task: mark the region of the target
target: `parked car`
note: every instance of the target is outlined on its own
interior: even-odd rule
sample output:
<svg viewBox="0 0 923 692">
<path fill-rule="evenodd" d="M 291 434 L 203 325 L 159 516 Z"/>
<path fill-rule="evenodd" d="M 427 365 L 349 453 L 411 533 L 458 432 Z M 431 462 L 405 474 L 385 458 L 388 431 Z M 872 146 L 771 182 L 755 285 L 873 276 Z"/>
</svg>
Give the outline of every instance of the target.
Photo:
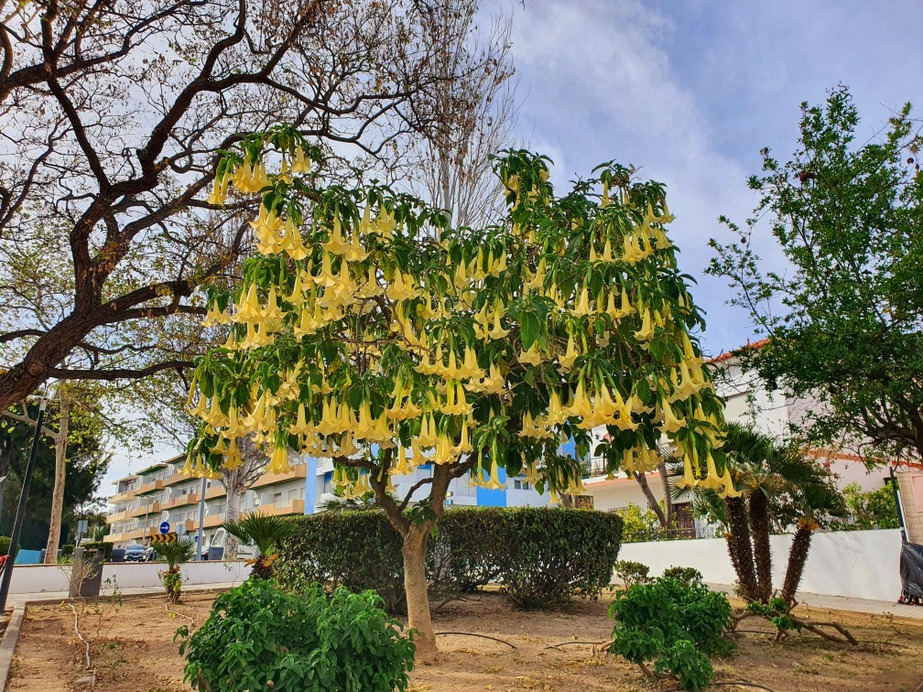
<svg viewBox="0 0 923 692">
<path fill-rule="evenodd" d="M 136 544 L 130 544 L 126 546 L 124 558 L 126 562 L 131 561 L 147 561 L 147 550 L 144 545 Z"/>
</svg>

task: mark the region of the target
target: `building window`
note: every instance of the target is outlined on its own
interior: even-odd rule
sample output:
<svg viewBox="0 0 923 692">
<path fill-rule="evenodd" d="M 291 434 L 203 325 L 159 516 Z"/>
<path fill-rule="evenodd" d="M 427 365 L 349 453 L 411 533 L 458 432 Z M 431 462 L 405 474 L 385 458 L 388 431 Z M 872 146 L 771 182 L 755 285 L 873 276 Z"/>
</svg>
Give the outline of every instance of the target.
<svg viewBox="0 0 923 692">
<path fill-rule="evenodd" d="M 514 489 L 519 490 L 530 490 L 532 485 L 528 482 L 520 479 L 514 479 Z"/>
</svg>

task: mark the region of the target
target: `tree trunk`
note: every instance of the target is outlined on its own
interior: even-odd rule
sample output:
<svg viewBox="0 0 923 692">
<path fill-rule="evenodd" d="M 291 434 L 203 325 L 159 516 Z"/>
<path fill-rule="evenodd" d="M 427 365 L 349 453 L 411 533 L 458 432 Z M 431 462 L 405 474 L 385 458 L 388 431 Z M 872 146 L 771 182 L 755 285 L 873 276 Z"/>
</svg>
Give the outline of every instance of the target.
<svg viewBox="0 0 923 692">
<path fill-rule="evenodd" d="M 665 461 L 662 461 L 658 466 L 658 470 L 663 487 L 664 493 L 665 521 L 665 528 L 669 528 L 673 526 L 674 518 L 674 510 L 670 486 L 667 469 Z"/>
<path fill-rule="evenodd" d="M 808 555 L 811 539 L 815 525 L 811 522 L 801 522 L 792 543 L 790 550 L 785 578 L 782 590 L 781 596 L 790 607 L 793 603 L 795 594 L 801 579 Z"/>
<path fill-rule="evenodd" d="M 770 522 L 767 496 L 757 488 L 749 497 L 749 506 L 750 522 L 753 539 L 754 558 L 759 599 L 762 603 L 767 603 L 772 595 L 772 566 L 770 546 Z"/>
<path fill-rule="evenodd" d="M 246 488 L 231 487 L 227 487 L 225 520 L 230 523 L 238 521 L 240 517 L 240 508 L 242 499 L 247 490 Z M 224 548 L 224 559 L 231 559 L 236 557 L 239 546 L 239 542 L 236 536 L 226 532 Z"/>
<path fill-rule="evenodd" d="M 746 601 L 759 601 L 759 592 L 755 572 L 752 547 L 745 503 L 743 498 L 729 498 L 725 499 L 730 529 L 730 534 L 728 538 L 728 546 L 738 579 L 741 595 Z"/>
<path fill-rule="evenodd" d="M 66 456 L 68 443 L 69 413 L 71 404 L 66 395 L 62 393 L 59 398 L 60 412 L 60 420 L 57 433 L 55 437 L 55 472 L 49 531 L 46 547 L 45 564 L 56 564 L 60 538 L 63 509 L 66 474 Z"/>
<path fill-rule="evenodd" d="M 650 488 L 644 473 L 631 472 L 646 498 L 649 508 L 655 513 L 662 528 L 668 528 L 667 520 L 662 509 L 657 501 Z"/>
<path fill-rule="evenodd" d="M 402 551 L 404 570 L 404 584 L 407 603 L 408 626 L 418 633 L 415 639 L 417 660 L 426 661 L 435 657 L 438 653 L 428 597 L 428 583 L 425 571 L 425 562 L 428 539 L 432 526 L 431 521 L 420 524 L 411 524 L 403 539 Z"/>
</svg>

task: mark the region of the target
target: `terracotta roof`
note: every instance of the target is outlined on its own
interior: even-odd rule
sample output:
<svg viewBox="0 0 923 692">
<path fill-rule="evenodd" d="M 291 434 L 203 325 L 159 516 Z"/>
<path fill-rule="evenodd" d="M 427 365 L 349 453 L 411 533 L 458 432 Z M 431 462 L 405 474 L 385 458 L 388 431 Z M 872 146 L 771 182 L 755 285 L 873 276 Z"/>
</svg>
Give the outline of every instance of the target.
<svg viewBox="0 0 923 692">
<path fill-rule="evenodd" d="M 716 363 L 725 361 L 737 356 L 743 351 L 749 349 L 759 349 L 769 343 L 769 339 L 763 339 L 756 342 L 749 343 L 739 348 L 719 355 L 709 360 L 708 363 Z"/>
<path fill-rule="evenodd" d="M 809 449 L 806 454 L 815 458 L 823 458 L 844 461 L 852 461 L 864 463 L 864 459 L 859 455 L 830 449 Z M 923 469 L 923 463 L 920 463 L 897 459 L 890 459 L 887 464 L 897 469 L 902 467 L 916 469 Z"/>
</svg>

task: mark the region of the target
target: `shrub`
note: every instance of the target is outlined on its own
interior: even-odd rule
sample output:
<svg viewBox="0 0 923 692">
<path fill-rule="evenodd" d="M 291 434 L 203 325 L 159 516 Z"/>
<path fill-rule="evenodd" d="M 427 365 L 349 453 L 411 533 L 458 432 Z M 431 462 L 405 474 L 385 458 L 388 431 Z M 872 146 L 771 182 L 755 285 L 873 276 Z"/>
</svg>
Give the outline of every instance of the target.
<svg viewBox="0 0 923 692">
<path fill-rule="evenodd" d="M 518 507 L 504 510 L 499 544 L 505 548 L 501 582 L 514 607 L 527 609 L 560 607 L 574 596 L 595 599 L 610 583 L 620 544 L 622 520 L 614 514 L 590 510 L 574 509 Z"/>
<path fill-rule="evenodd" d="M 97 550 L 99 555 L 101 555 L 106 562 L 110 559 L 114 544 L 109 542 L 97 541 L 99 542 L 92 542 L 84 544 L 83 547 L 87 550 Z"/>
<path fill-rule="evenodd" d="M 8 555 L 11 543 L 11 538 L 7 536 L 0 536 L 0 555 Z"/>
<path fill-rule="evenodd" d="M 72 557 L 74 553 L 75 549 L 75 544 L 63 544 L 61 547 L 61 558 L 66 559 Z"/>
<path fill-rule="evenodd" d="M 623 582 L 626 588 L 638 583 L 646 583 L 650 581 L 648 565 L 635 561 L 622 560 L 615 563 L 614 568 L 615 573 Z"/>
<path fill-rule="evenodd" d="M 219 690 L 230 692 L 263 689 L 298 691 L 340 690 L 344 692 L 363 692 L 367 690 L 407 690 L 408 672 L 413 666 L 414 646 L 410 638 L 403 635 L 399 623 L 389 618 L 381 608 L 381 599 L 373 593 L 353 594 L 342 588 L 337 589 L 328 597 L 318 584 L 310 585 L 300 594 L 284 592 L 269 580 L 247 580 L 242 585 L 217 596 L 208 620 L 192 635 L 185 626 L 176 633 L 181 641 L 180 654 L 186 656 L 185 680 L 200 691 Z"/>
<path fill-rule="evenodd" d="M 663 575 L 664 578 L 673 578 L 685 583 L 701 582 L 703 578 L 702 573 L 697 569 L 689 567 L 672 566 L 664 570 Z"/>
<path fill-rule="evenodd" d="M 514 605 L 525 608 L 550 608 L 559 606 L 574 596 L 594 598 L 609 584 L 619 548 L 621 520 L 613 514 L 589 510 L 534 508 L 468 508 L 448 510 L 439 522 L 434 539 L 430 541 L 427 564 L 430 583 L 441 594 L 470 591 L 489 582 L 499 582 Z M 316 581 L 334 588 L 341 585 L 353 591 L 372 589 L 380 593 L 391 613 L 405 612 L 401 539 L 380 510 L 315 514 L 299 519 L 295 533 L 281 542 L 273 573 L 285 588 L 296 588 Z"/>
<path fill-rule="evenodd" d="M 277 559 L 273 567 L 275 577 L 284 588 L 299 590 L 317 581 L 332 589 L 342 585 L 354 593 L 372 589 L 382 597 L 389 612 L 399 614 L 407 612 L 403 583 L 402 541 L 399 535 L 391 526 L 383 512 L 374 510 L 336 513 L 324 513 L 297 518 L 295 532 L 280 542 Z"/>
<path fill-rule="evenodd" d="M 710 684 L 715 674 L 708 657 L 718 654 L 726 654 L 733 650 L 734 644 L 723 636 L 731 627 L 731 606 L 725 594 L 712 591 L 699 581 L 681 581 L 675 578 L 663 577 L 649 583 L 637 584 L 616 594 L 608 613 L 615 618 L 611 651 L 640 666 L 647 672 L 645 662 L 654 661 L 657 673 L 668 671 L 677 677 L 683 689 L 697 690 Z"/>
</svg>

